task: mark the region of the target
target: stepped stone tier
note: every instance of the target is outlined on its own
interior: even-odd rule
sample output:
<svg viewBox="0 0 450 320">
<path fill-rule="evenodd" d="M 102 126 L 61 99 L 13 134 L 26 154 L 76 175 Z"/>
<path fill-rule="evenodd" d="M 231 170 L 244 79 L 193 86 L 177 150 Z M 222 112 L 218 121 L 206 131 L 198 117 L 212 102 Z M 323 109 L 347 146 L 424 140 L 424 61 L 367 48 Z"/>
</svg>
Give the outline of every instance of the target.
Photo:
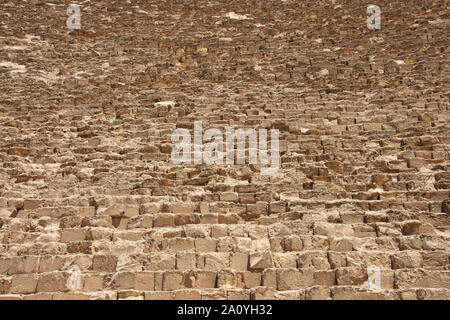
<svg viewBox="0 0 450 320">
<path fill-rule="evenodd" d="M 130 1 L 118 0 L 80 1 L 81 29 L 69 29 L 66 24 L 69 1 L 5 0 L 0 2 L 0 299 L 419 299 L 450 299 L 450 207 L 449 14 L 448 1 L 262 0 L 209 1 L 203 0 Z M 278 129 L 280 168 L 274 175 L 261 175 L 261 164 L 176 164 L 170 159 L 174 146 L 172 132 L 183 128 L 193 132 L 195 121 L 202 121 L 202 129 Z M 381 29 L 369 29 L 366 23 L 370 3 L 381 7 Z M 379 286 L 370 286 L 370 266 L 378 267 Z"/>
</svg>

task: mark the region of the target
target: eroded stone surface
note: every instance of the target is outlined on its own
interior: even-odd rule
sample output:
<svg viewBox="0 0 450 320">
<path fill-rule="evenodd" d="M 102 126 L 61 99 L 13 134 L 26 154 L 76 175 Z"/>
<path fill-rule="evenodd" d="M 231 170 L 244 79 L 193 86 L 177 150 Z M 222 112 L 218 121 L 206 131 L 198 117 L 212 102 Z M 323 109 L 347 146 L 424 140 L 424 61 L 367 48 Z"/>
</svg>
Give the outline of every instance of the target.
<svg viewBox="0 0 450 320">
<path fill-rule="evenodd" d="M 81 29 L 71 31 L 66 28 L 66 1 L 2 2 L 0 8 L 0 299 L 446 299 L 450 298 L 449 230 L 450 186 L 449 157 L 449 98 L 448 18 L 444 1 L 376 1 L 382 10 L 382 29 L 374 32 L 366 27 L 366 1 L 211 1 L 90 1 L 81 5 Z M 263 176 L 255 165 L 174 165 L 171 160 L 171 133 L 178 128 L 193 129 L 193 122 L 201 120 L 204 128 L 279 129 L 281 166 L 275 176 Z M 367 288 L 368 266 L 381 268 L 381 290 Z M 68 288 L 69 266 L 79 267 L 81 288 Z"/>
</svg>

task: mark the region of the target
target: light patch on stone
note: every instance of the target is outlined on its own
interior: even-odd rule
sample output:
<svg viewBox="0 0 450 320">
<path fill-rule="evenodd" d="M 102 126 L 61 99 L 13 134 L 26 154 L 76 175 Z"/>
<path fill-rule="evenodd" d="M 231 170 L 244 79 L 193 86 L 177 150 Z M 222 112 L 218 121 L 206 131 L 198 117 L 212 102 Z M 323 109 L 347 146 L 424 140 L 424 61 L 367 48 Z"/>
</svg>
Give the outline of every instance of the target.
<svg viewBox="0 0 450 320">
<path fill-rule="evenodd" d="M 318 74 L 321 76 L 325 76 L 329 75 L 329 73 L 328 69 L 322 69 Z"/>
<path fill-rule="evenodd" d="M 442 24 L 446 22 L 447 21 L 449 20 L 435 19 L 437 20 L 434 20 L 428 21 L 428 23 L 433 25 L 434 24 Z"/>
<path fill-rule="evenodd" d="M 27 48 L 26 46 L 4 46 L 3 49 L 6 50 L 23 50 Z"/>
<path fill-rule="evenodd" d="M 234 12 L 230 12 L 225 15 L 225 16 L 231 19 L 236 20 L 245 20 L 252 19 L 246 16 L 248 15 L 243 15 L 237 14 Z"/>
<path fill-rule="evenodd" d="M 35 78 L 35 79 L 40 80 L 47 84 L 47 85 L 58 81 L 60 77 L 58 76 L 59 72 L 59 69 L 57 69 L 51 72 L 48 72 L 40 70 L 39 69 L 40 76 L 36 77 Z"/>
<path fill-rule="evenodd" d="M 26 67 L 27 66 L 18 64 L 8 61 L 3 61 L 1 62 L 0 63 L 0 67 L 3 67 L 11 69 L 10 72 L 11 73 L 25 73 L 26 71 Z"/>
<path fill-rule="evenodd" d="M 83 79 L 83 78 L 79 76 L 85 74 L 92 75 L 94 74 L 90 74 L 83 71 L 79 71 L 77 72 L 72 76 L 76 79 Z"/>
<path fill-rule="evenodd" d="M 40 40 L 40 36 L 30 35 L 31 34 L 26 34 L 24 39 L 20 39 L 23 41 L 28 42 L 32 42 L 33 39 Z"/>
<path fill-rule="evenodd" d="M 384 43 L 384 38 L 382 37 L 371 37 L 369 40 L 369 42 L 373 44 L 374 43 Z"/>
<path fill-rule="evenodd" d="M 260 238 L 262 239 L 252 240 L 251 243 L 251 249 L 258 251 L 269 251 L 270 249 L 270 243 L 268 238 Z"/>
<path fill-rule="evenodd" d="M 159 102 L 157 102 L 153 105 L 156 107 L 165 106 L 173 106 L 171 107 L 175 106 L 175 102 L 173 101 L 163 101 Z"/>
</svg>

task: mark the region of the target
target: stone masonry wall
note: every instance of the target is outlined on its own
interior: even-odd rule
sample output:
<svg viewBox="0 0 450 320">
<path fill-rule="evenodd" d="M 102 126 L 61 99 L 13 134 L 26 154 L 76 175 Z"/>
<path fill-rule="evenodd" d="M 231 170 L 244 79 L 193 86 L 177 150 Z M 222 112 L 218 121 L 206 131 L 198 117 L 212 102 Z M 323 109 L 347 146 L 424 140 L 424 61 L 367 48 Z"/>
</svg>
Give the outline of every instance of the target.
<svg viewBox="0 0 450 320">
<path fill-rule="evenodd" d="M 0 1 L 0 299 L 450 299 L 450 203 L 449 18 L 448 1 L 241 0 L 229 1 L 181 0 L 149 1 L 99 0 L 81 3 L 81 30 L 69 30 L 66 25 L 68 1 Z M 171 159 L 172 133 L 177 128 L 193 129 L 194 121 L 202 121 L 204 128 L 279 129 L 281 166 L 275 176 L 262 176 L 259 165 L 175 165 Z M 381 30 L 369 30 L 366 24 L 368 4 L 381 7 Z M 367 286 L 368 266 L 380 267 L 381 290 Z M 70 288 L 71 268 L 79 269 L 79 284 Z"/>
</svg>

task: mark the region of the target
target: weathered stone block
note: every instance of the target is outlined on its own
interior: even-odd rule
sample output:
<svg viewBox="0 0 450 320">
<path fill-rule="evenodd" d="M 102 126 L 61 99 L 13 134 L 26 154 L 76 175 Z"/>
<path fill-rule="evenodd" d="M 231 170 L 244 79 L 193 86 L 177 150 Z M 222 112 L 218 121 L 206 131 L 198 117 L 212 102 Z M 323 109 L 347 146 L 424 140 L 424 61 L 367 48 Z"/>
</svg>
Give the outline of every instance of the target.
<svg viewBox="0 0 450 320">
<path fill-rule="evenodd" d="M 95 255 L 93 258 L 93 271 L 110 272 L 115 272 L 118 260 L 117 256 L 111 255 Z"/>
<path fill-rule="evenodd" d="M 249 257 L 249 270 L 262 270 L 267 268 L 271 268 L 273 265 L 272 257 L 270 253 L 268 252 L 254 252 L 256 253 L 251 253 Z"/>
<path fill-rule="evenodd" d="M 37 285 L 36 292 L 63 292 L 67 290 L 66 282 L 68 277 L 69 276 L 62 272 L 53 272 L 47 273 L 40 274 L 38 280 Z"/>
<path fill-rule="evenodd" d="M 231 259 L 230 264 L 231 268 L 237 271 L 247 271 L 248 266 L 249 258 L 248 254 L 244 253 L 232 253 L 231 255 Z"/>
<path fill-rule="evenodd" d="M 167 271 L 163 273 L 163 291 L 171 291 L 179 289 L 181 289 L 184 287 L 183 282 L 184 278 L 182 273 L 177 271 Z"/>
<path fill-rule="evenodd" d="M 38 281 L 38 276 L 35 274 L 17 274 L 12 277 L 12 280 L 10 292 L 14 294 L 27 294 L 34 293 L 36 290 L 37 285 Z"/>
</svg>

